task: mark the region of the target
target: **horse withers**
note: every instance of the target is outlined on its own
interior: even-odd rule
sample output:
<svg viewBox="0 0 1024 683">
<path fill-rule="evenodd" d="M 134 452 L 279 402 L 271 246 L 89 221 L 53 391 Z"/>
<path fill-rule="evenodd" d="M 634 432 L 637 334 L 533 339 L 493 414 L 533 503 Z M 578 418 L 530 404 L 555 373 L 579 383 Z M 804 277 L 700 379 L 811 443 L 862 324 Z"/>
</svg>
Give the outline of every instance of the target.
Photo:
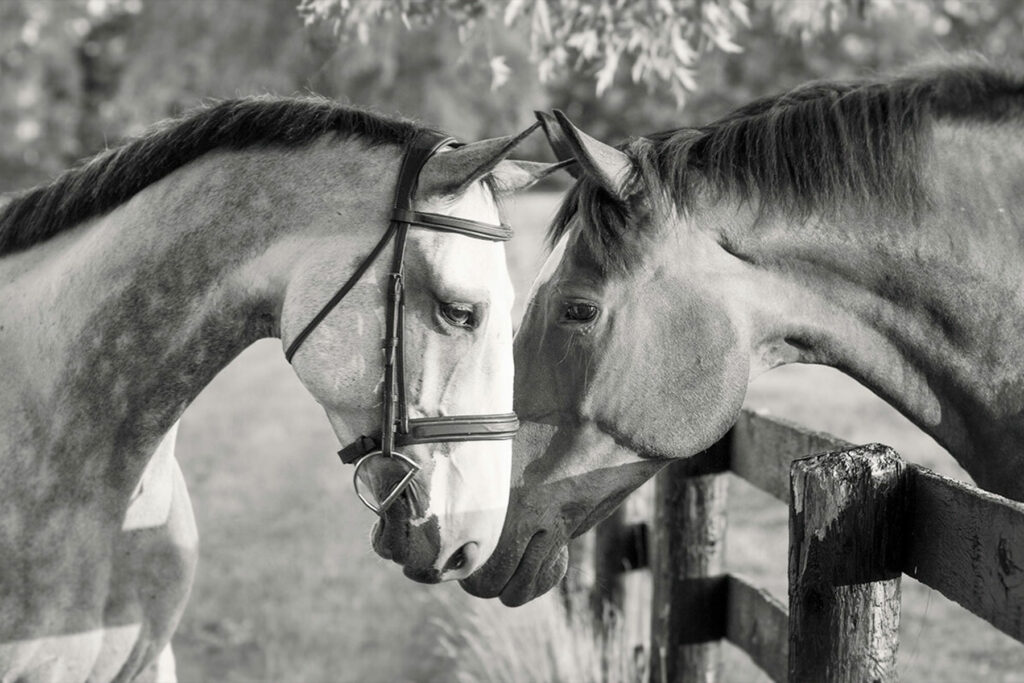
<svg viewBox="0 0 1024 683">
<path fill-rule="evenodd" d="M 224 102 L 168 124 L 8 202 L 0 212 L 0 594 L 0 680 L 63 682 L 134 680 L 143 669 L 162 681 L 174 678 L 169 642 L 187 600 L 195 568 L 197 535 L 185 485 L 173 453 L 177 421 L 194 396 L 239 352 L 262 337 L 281 337 L 298 377 L 322 406 L 342 443 L 382 431 L 382 338 L 398 339 L 404 412 L 394 431 L 454 415 L 509 414 L 512 407 L 512 290 L 504 259 L 497 195 L 532 183 L 538 166 L 504 160 L 520 136 L 455 146 L 419 126 L 321 100 L 264 98 Z M 464 578 L 486 560 L 498 539 L 509 494 L 510 441 L 452 438 L 402 444 L 403 470 L 393 452 L 365 463 L 364 496 L 385 500 L 409 468 L 417 472 L 378 520 L 373 542 L 378 552 L 403 564 L 407 574 L 423 582 Z M 336 306 L 317 315 L 390 230 L 401 236 L 402 254 L 370 263 Z M 401 166 L 412 163 L 410 148 L 425 135 L 433 141 L 403 193 L 408 204 L 392 212 Z M 404 286 L 395 301 L 398 326 L 385 324 L 396 264 Z M 471 227 L 469 231 L 437 229 L 436 225 Z M 316 319 L 298 347 L 292 343 Z"/>
<path fill-rule="evenodd" d="M 552 587 L 566 571 L 566 543 L 596 523 L 630 492 L 674 459 L 692 457 L 718 440 L 737 418 L 750 380 L 786 362 L 835 366 L 877 392 L 947 448 L 982 488 L 1024 500 L 1024 180 L 1024 80 L 981 64 L 937 69 L 886 81 L 810 84 L 780 96 L 758 100 L 707 126 L 662 133 L 615 148 L 586 136 L 561 114 L 545 118 L 554 147 L 574 163 L 579 177 L 551 227 L 552 254 L 536 282 L 516 342 L 516 410 L 524 424 L 514 444 L 513 491 L 501 543 L 485 567 L 462 584 L 472 593 L 520 605 Z"/>
</svg>

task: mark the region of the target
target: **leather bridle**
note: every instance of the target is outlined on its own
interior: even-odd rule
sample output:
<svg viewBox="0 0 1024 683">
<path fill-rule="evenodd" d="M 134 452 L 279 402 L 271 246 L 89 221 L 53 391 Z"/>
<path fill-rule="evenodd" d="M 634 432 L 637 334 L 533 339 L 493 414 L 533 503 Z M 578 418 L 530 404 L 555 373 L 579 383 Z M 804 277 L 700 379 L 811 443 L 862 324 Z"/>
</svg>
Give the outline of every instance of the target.
<svg viewBox="0 0 1024 683">
<path fill-rule="evenodd" d="M 382 428 L 378 435 L 361 437 L 337 453 L 345 464 L 355 463 L 354 482 L 357 495 L 365 506 L 381 516 L 409 485 L 420 468 L 411 458 L 399 451 L 398 447 L 428 443 L 497 440 L 512 439 L 520 425 L 515 413 L 463 415 L 409 418 L 404 375 L 404 291 L 403 278 L 406 241 L 410 227 L 455 233 L 479 239 L 504 242 L 512 238 L 512 229 L 506 225 L 494 225 L 467 219 L 412 210 L 419 173 L 427 161 L 444 146 L 456 143 L 454 139 L 433 131 L 421 130 L 406 147 L 399 171 L 391 220 L 387 231 L 352 275 L 294 339 L 284 354 L 289 363 L 303 342 L 349 292 L 393 239 L 394 247 L 391 270 L 388 277 L 386 325 L 384 343 L 384 374 Z M 406 474 L 377 505 L 362 494 L 359 481 L 360 467 L 376 456 L 397 460 L 406 467 Z"/>
</svg>

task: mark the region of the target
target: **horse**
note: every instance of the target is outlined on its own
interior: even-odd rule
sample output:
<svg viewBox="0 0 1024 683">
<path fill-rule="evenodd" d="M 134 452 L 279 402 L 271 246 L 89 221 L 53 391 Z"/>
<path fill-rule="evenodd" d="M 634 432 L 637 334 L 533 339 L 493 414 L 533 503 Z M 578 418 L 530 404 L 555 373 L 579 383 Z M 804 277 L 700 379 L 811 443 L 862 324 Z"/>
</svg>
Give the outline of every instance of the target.
<svg viewBox="0 0 1024 683">
<path fill-rule="evenodd" d="M 812 83 L 750 103 L 706 126 L 667 131 L 614 147 L 587 136 L 560 112 L 544 116 L 553 146 L 579 174 L 549 229 L 551 254 L 534 283 L 524 320 L 515 337 L 515 409 L 523 423 L 514 443 L 512 496 L 500 544 L 486 565 L 462 584 L 469 593 L 519 605 L 550 589 L 566 571 L 568 541 L 590 528 L 638 486 L 674 460 L 698 458 L 737 420 L 749 383 L 764 372 L 791 362 L 837 367 L 888 401 L 946 448 L 982 488 L 1024 501 L 1024 169 L 1024 78 L 980 62 L 922 69 L 887 79 Z"/>
<path fill-rule="evenodd" d="M 380 339 L 397 340 L 403 424 L 436 427 L 450 416 L 474 412 L 509 413 L 512 401 L 512 288 L 505 264 L 499 197 L 533 183 L 538 165 L 505 159 L 524 134 L 460 145 L 418 124 L 321 99 L 267 97 L 222 101 L 163 125 L 8 201 L 0 214 L 0 594 L 0 680 L 57 683 L 174 679 L 170 639 L 186 603 L 196 566 L 197 530 L 174 446 L 179 417 L 204 386 L 243 349 L 262 337 L 280 337 L 299 379 L 323 408 L 341 443 L 380 431 L 385 357 L 394 359 L 395 343 L 382 355 Z M 488 557 L 500 533 L 508 495 L 511 444 L 477 438 L 407 440 L 403 452 L 364 463 L 361 496 L 384 502 L 401 485 L 396 502 L 380 512 L 371 541 L 378 554 L 395 560 L 411 578 L 427 582 L 465 578 Z M 370 259 L 390 241 L 396 241 L 396 263 L 405 284 L 397 300 L 394 273 Z M 392 213 L 392 192 L 408 201 Z M 334 291 L 358 267 L 343 293 Z"/>
</svg>

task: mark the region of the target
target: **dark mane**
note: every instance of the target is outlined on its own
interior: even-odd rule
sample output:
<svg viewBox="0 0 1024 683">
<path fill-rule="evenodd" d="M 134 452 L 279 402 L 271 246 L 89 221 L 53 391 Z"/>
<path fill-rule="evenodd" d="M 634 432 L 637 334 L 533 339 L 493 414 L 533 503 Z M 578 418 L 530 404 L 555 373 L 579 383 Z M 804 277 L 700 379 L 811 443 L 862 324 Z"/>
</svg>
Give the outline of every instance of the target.
<svg viewBox="0 0 1024 683">
<path fill-rule="evenodd" d="M 659 188 L 650 197 L 662 192 L 682 212 L 694 207 L 697 196 L 705 196 L 713 202 L 726 196 L 757 203 L 762 211 L 779 211 L 799 219 L 815 212 L 827 214 L 851 206 L 898 214 L 914 213 L 928 203 L 919 172 L 932 121 L 955 120 L 985 123 L 1024 119 L 1024 79 L 980 63 L 967 66 L 939 68 L 885 81 L 814 82 L 777 96 L 759 99 L 706 126 L 665 132 L 635 140 L 623 149 L 633 158 L 635 187 Z M 638 230 L 637 221 L 624 218 L 630 206 L 608 207 L 615 201 L 585 178 L 572 189 L 549 231 L 549 242 L 557 242 L 576 209 L 586 210 L 588 230 L 580 237 L 602 268 L 628 268 L 633 250 L 628 244 Z"/>
<path fill-rule="evenodd" d="M 181 118 L 157 125 L 153 130 L 114 149 L 101 153 L 80 167 L 65 171 L 51 183 L 21 193 L 5 205 L 0 201 L 0 256 L 25 249 L 83 221 L 103 214 L 122 204 L 146 187 L 214 149 L 240 149 L 259 146 L 299 147 L 331 132 L 340 138 L 361 137 L 370 145 L 389 144 L 404 145 L 419 131 L 415 124 L 400 119 L 388 118 L 357 108 L 345 107 L 326 99 L 261 97 L 225 101 L 198 110 Z"/>
</svg>

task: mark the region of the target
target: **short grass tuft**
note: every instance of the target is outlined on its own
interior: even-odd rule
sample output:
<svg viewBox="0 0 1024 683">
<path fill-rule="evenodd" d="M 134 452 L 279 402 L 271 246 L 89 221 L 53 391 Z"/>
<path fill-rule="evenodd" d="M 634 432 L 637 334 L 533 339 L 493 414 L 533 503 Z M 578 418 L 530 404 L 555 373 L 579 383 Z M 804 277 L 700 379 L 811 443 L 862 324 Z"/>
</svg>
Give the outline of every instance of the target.
<svg viewBox="0 0 1024 683">
<path fill-rule="evenodd" d="M 642 656 L 638 657 L 626 640 L 621 615 L 607 607 L 603 619 L 596 619 L 587 609 L 568 609 L 556 590 L 521 608 L 510 609 L 495 601 L 475 601 L 443 604 L 447 617 L 434 619 L 433 625 L 438 629 L 437 655 L 446 660 L 455 683 L 640 683 L 643 679 Z"/>
</svg>

